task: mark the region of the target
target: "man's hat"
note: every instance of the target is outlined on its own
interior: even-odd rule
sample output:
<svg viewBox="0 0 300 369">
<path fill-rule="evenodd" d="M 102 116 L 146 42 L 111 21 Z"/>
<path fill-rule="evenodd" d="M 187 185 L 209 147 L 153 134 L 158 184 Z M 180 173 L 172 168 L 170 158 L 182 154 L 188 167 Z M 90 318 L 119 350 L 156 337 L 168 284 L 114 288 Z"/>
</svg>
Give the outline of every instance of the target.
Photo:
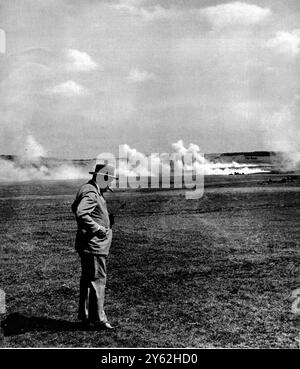
<svg viewBox="0 0 300 369">
<path fill-rule="evenodd" d="M 114 179 L 118 179 L 118 178 L 114 176 L 114 167 L 108 164 L 96 164 L 95 170 L 90 172 L 89 173 L 89 174 L 106 176 Z"/>
</svg>

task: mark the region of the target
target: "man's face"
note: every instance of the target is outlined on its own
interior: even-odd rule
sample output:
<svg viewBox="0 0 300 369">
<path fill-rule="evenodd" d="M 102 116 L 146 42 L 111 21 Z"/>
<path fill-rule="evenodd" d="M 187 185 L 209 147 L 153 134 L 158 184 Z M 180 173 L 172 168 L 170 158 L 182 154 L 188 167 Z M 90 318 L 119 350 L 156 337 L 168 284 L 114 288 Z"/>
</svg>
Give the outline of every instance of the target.
<svg viewBox="0 0 300 369">
<path fill-rule="evenodd" d="M 98 185 L 102 192 L 106 192 L 111 184 L 113 180 L 112 178 L 107 175 L 97 175 L 96 177 L 96 181 Z"/>
</svg>

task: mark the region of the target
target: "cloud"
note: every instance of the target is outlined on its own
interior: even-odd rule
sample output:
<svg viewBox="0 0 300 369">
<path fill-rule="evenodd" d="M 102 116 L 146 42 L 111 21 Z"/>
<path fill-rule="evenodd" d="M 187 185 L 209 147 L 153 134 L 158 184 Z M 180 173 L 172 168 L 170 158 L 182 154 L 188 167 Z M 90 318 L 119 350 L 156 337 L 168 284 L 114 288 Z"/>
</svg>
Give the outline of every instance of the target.
<svg viewBox="0 0 300 369">
<path fill-rule="evenodd" d="M 268 40 L 266 45 L 267 47 L 275 50 L 280 53 L 285 54 L 292 56 L 298 55 L 300 51 L 300 29 L 296 29 L 291 32 L 283 31 L 281 31 L 277 32 L 274 38 Z"/>
<path fill-rule="evenodd" d="M 167 9 L 159 5 L 146 6 L 143 1 L 131 0 L 120 0 L 116 3 L 111 5 L 112 8 L 120 12 L 142 19 L 146 21 L 153 21 L 161 19 L 166 19 L 177 15 L 177 11 L 175 8 L 171 8 Z"/>
<path fill-rule="evenodd" d="M 98 67 L 96 63 L 86 52 L 82 52 L 75 49 L 68 49 L 66 53 L 67 61 L 68 59 L 67 67 L 69 70 L 78 71 L 82 71 L 84 72 L 94 70 Z"/>
<path fill-rule="evenodd" d="M 155 75 L 152 73 L 145 71 L 139 70 L 138 68 L 134 68 L 133 70 L 132 68 L 126 79 L 130 83 L 141 83 L 155 79 Z"/>
<path fill-rule="evenodd" d="M 200 14 L 204 15 L 210 22 L 214 29 L 221 29 L 225 28 L 229 26 L 248 26 L 256 24 L 261 22 L 271 15 L 271 10 L 267 8 L 263 8 L 253 4 L 249 4 L 241 2 L 231 2 L 233 3 L 222 4 L 201 9 Z"/>
<path fill-rule="evenodd" d="M 65 82 L 57 85 L 51 88 L 47 89 L 47 93 L 54 95 L 59 95 L 67 97 L 80 96 L 85 95 L 88 93 L 87 89 L 82 86 L 71 80 L 69 80 Z"/>
</svg>

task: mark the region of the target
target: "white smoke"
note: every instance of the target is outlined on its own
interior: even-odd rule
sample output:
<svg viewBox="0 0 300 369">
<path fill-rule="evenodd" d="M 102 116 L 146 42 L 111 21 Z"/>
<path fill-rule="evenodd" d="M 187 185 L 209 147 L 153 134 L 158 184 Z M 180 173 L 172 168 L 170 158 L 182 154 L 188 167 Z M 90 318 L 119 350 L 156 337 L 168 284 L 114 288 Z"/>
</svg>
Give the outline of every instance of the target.
<svg viewBox="0 0 300 369">
<path fill-rule="evenodd" d="M 5 158 L 0 159 L 0 181 L 18 181 L 16 182 L 35 180 L 62 180 L 86 178 L 89 174 L 81 169 L 69 164 L 64 164 L 60 163 L 55 165 L 49 166 L 44 163 L 43 158 L 47 155 L 46 151 L 41 144 L 40 145 L 32 135 L 28 135 L 24 141 L 24 145 L 21 149 L 21 154 L 13 160 L 9 160 Z"/>
<path fill-rule="evenodd" d="M 140 175 L 138 176 L 150 176 L 151 174 L 148 167 L 148 157 L 144 154 L 140 152 L 126 144 L 122 146 L 123 152 L 128 160 L 124 160 L 120 157 L 118 168 L 118 173 L 128 177 Z"/>
<path fill-rule="evenodd" d="M 194 161 L 192 167 L 184 166 L 184 169 L 188 169 L 193 170 L 197 173 L 202 171 L 206 175 L 219 175 L 242 174 L 263 173 L 268 171 L 262 168 L 258 168 L 257 164 L 241 164 L 233 161 L 230 163 L 222 163 L 220 162 L 214 163 L 205 158 L 203 152 L 202 154 L 198 145 L 192 143 L 186 148 L 182 140 L 179 141 L 171 145 L 177 154 L 184 155 L 188 153 L 193 154 Z M 180 166 L 180 157 L 176 164 Z"/>
<path fill-rule="evenodd" d="M 269 172 L 264 165 L 250 164 L 241 164 L 233 161 L 230 163 L 214 163 L 206 159 L 203 154 L 202 154 L 198 145 L 190 143 L 186 148 L 182 139 L 172 144 L 173 152 L 167 156 L 169 160 L 164 160 L 164 155 L 151 154 L 149 157 L 128 145 L 123 145 L 123 151 L 127 158 L 120 158 L 118 165 L 118 172 L 119 176 L 135 177 L 154 176 L 158 173 L 152 171 L 149 167 L 149 160 L 154 167 L 160 166 L 164 170 L 170 169 L 170 163 L 169 159 L 171 156 L 174 160 L 174 172 L 179 173 L 183 170 L 188 171 L 192 171 L 195 173 L 204 173 L 204 175 L 220 175 L 243 174 L 265 173 Z M 189 163 L 184 162 L 183 157 L 188 154 L 191 154 L 193 158 L 193 162 Z"/>
<path fill-rule="evenodd" d="M 50 168 L 45 165 L 29 165 L 24 166 L 17 161 L 13 161 L 2 159 L 0 159 L 0 182 L 13 181 L 19 182 L 23 181 L 40 180 L 68 180 L 86 178 L 88 177 L 88 173 L 84 171 L 71 165 L 60 165 L 57 167 Z"/>
<path fill-rule="evenodd" d="M 152 169 L 160 167 L 163 172 L 171 172 L 170 156 L 173 161 L 173 168 L 174 173 L 190 172 L 199 173 L 206 175 L 221 175 L 263 173 L 269 171 L 255 164 L 242 164 L 235 162 L 228 163 L 212 162 L 206 159 L 200 150 L 198 145 L 191 143 L 186 147 L 181 139 L 177 142 L 172 144 L 173 153 L 168 154 L 166 153 L 161 155 L 157 154 L 146 155 L 133 148 L 128 145 L 123 145 L 123 152 L 127 158 L 120 158 L 117 162 L 117 172 L 119 176 L 134 177 L 146 177 L 159 175 L 157 171 Z M 85 179 L 89 177 L 88 173 L 90 168 L 84 167 L 77 167 L 71 164 L 57 161 L 51 164 L 51 160 L 45 158 L 47 152 L 39 142 L 31 135 L 26 137 L 23 149 L 21 150 L 22 154 L 13 160 L 9 160 L 6 158 L 0 158 L 0 181 L 19 181 L 42 180 L 62 180 Z M 193 158 L 192 162 L 185 162 L 184 156 L 190 153 Z"/>
<path fill-rule="evenodd" d="M 296 96 L 294 100 L 280 108 L 279 110 L 271 114 L 265 116 L 262 122 L 268 146 L 273 150 L 281 153 L 280 158 L 282 168 L 288 170 L 294 170 L 300 167 L 300 130 L 299 126 L 300 106 L 300 96 Z"/>
<path fill-rule="evenodd" d="M 38 161 L 41 157 L 45 157 L 46 156 L 46 152 L 44 148 L 38 143 L 32 135 L 28 135 L 26 138 L 25 142 L 24 151 L 23 155 L 21 156 L 25 161 L 32 162 Z"/>
</svg>

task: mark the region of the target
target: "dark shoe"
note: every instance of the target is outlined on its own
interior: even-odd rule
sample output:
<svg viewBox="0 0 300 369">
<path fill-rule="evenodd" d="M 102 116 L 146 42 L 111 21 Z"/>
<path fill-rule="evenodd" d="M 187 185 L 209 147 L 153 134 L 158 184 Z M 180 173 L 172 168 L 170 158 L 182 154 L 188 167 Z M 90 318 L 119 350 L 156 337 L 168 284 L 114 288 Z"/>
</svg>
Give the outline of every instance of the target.
<svg viewBox="0 0 300 369">
<path fill-rule="evenodd" d="M 80 321 L 80 325 L 84 328 L 91 328 L 91 324 L 89 320 L 88 319 L 84 319 Z"/>
<path fill-rule="evenodd" d="M 108 322 L 96 322 L 91 324 L 94 324 L 92 325 L 94 329 L 99 330 L 114 330 L 115 328 Z"/>
</svg>

